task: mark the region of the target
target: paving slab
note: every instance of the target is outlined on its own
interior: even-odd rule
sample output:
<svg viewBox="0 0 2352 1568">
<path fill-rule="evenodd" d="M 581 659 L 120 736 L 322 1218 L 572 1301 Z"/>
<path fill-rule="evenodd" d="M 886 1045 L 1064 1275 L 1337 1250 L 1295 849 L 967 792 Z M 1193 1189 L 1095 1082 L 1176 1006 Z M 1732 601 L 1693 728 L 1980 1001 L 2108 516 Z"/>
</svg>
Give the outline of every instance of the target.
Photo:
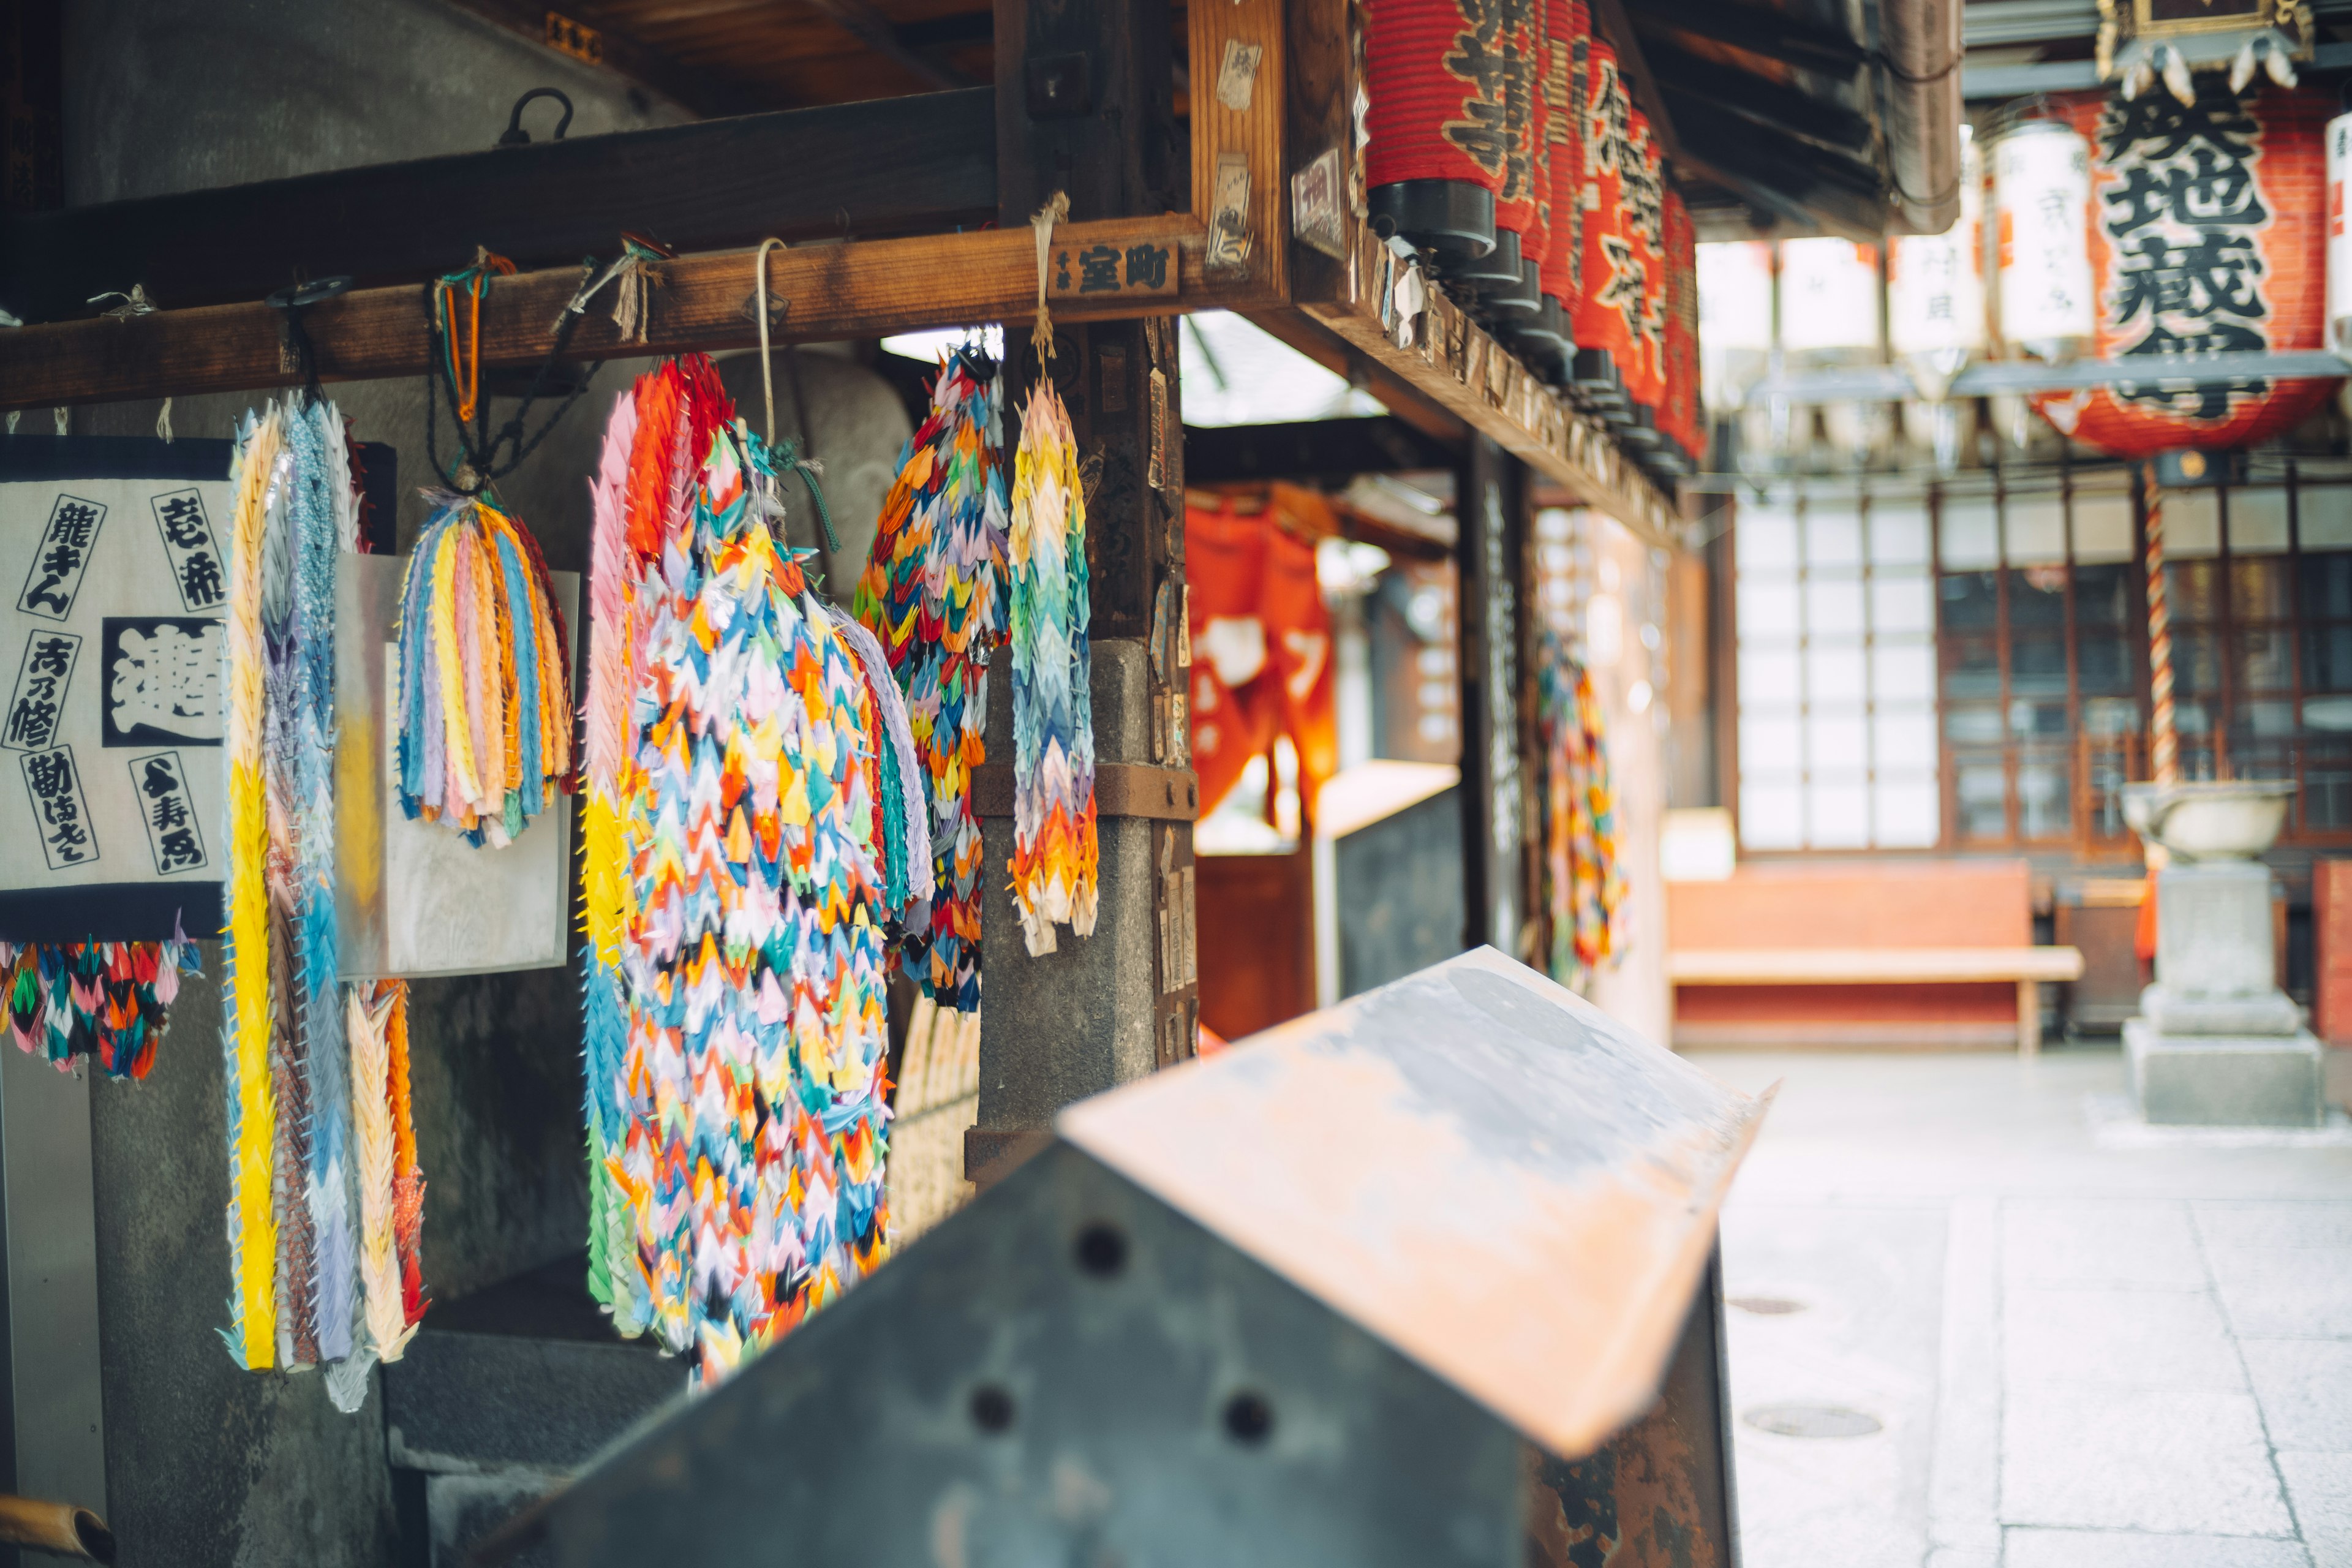
<svg viewBox="0 0 2352 1568">
<path fill-rule="evenodd" d="M 2234 1333 L 2242 1339 L 2352 1339 L 2352 1248 L 2284 1247 L 2237 1247 L 2209 1245 L 2206 1250 L 2215 1283 Z"/>
<path fill-rule="evenodd" d="M 2352 1199 L 2336 1201 L 2307 1200 L 2286 1202 L 2211 1201 L 2192 1203 L 2191 1207 L 2200 1237 L 2208 1246 L 2230 1247 L 2352 1249 Z"/>
<path fill-rule="evenodd" d="M 2148 1200 L 2074 1201 L 2011 1198 L 2003 1204 L 2004 1278 L 2012 1287 L 2074 1285 L 2204 1290 L 2209 1282 L 2195 1226 L 2186 1204 Z"/>
<path fill-rule="evenodd" d="M 1733 1305 L 1726 1313 L 1745 1568 L 1815 1568 L 1824 1561 L 1859 1568 L 1916 1568 L 1926 1551 L 1926 1487 L 1932 1433 L 1945 1236 L 1943 1205 L 1766 1207 L 1727 1215 L 1723 1231 L 1726 1297 L 1796 1303 L 1795 1311 L 1758 1313 Z M 1763 1431 L 1736 1417 L 1765 1405 L 1812 1405 L 1860 1411 L 1881 1423 L 1879 1431 L 1854 1437 L 1798 1437 Z"/>
<path fill-rule="evenodd" d="M 2020 1528 L 2007 1531 L 2004 1568 L 2309 1568 L 2304 1547 L 2297 1542 L 2225 1536 Z"/>
<path fill-rule="evenodd" d="M 2352 1452 L 2300 1452 L 2282 1448 L 2275 1456 L 2301 1530 L 2313 1556 L 2315 1568 L 2352 1568 Z"/>
<path fill-rule="evenodd" d="M 2236 1344 L 2210 1293 L 2189 1290 L 2025 1287 L 2012 1284 L 2006 1293 L 2003 1317 L 2004 1375 L 2010 1385 L 2067 1384 L 2116 1389 L 2244 1394 L 2249 1391 Z"/>
<path fill-rule="evenodd" d="M 2352 1341 L 2247 1340 L 2241 1344 L 2273 1445 L 2282 1449 L 2352 1451 Z"/>
<path fill-rule="evenodd" d="M 1735 1411 L 1770 1397 L 1849 1405 L 1889 1424 L 1868 1438 L 1806 1440 L 1741 1429 L 1737 1443 L 1742 1535 L 1748 1568 L 2352 1568 L 2352 1395 L 2341 1380 L 2352 1342 L 2352 1145 L 2104 1143 L 2088 1107 L 2123 1090 L 2119 1052 L 2057 1046 L 2038 1058 L 1708 1053 L 1699 1065 L 1744 1089 L 1786 1083 L 1726 1208 L 1727 1289 L 1802 1300 L 1805 1310 L 1778 1317 L 1729 1314 Z M 1927 1433 L 1925 1520 L 1915 1493 L 1918 1432 Z M 1940 1270 L 1919 1261 L 1944 1237 Z"/>
<path fill-rule="evenodd" d="M 2044 1384 L 2006 1389 L 2003 1428 L 2002 1517 L 2006 1522 L 2082 1529 L 2291 1537 L 2294 1531 L 2253 1398 L 2243 1394 L 2116 1390 L 2084 1384 Z"/>
</svg>

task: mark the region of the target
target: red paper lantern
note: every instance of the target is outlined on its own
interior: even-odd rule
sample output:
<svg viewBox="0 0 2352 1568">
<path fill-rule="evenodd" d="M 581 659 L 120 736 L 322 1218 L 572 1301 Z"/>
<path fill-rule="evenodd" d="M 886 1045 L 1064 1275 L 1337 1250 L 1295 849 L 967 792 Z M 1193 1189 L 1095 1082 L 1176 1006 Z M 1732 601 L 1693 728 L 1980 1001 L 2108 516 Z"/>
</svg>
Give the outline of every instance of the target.
<svg viewBox="0 0 2352 1568">
<path fill-rule="evenodd" d="M 2061 106 L 2093 147 L 2090 251 L 2099 302 L 2094 352 L 2099 358 L 2149 365 L 2147 381 L 2037 397 L 2036 405 L 2061 431 L 2121 457 L 2182 448 L 2248 445 L 2296 425 L 2326 399 L 2337 382 L 2252 377 L 2192 384 L 2187 367 L 2202 353 L 2310 351 L 2324 346 L 2325 237 L 2325 130 L 2334 94 L 2267 87 L 2245 100 L 2231 92 L 2221 73 L 2199 74 L 2195 104 L 2184 107 L 2159 83 L 2132 102 L 2096 94 L 2067 95 Z"/>
<path fill-rule="evenodd" d="M 1523 3 L 1489 4 L 1477 0 L 1373 0 L 1368 13 L 1365 48 L 1367 117 L 1366 176 L 1372 216 L 1448 262 L 1459 264 L 1489 255 L 1495 245 L 1495 209 L 1511 150 L 1509 84 L 1501 62 L 1519 43 L 1503 13 Z"/>
<path fill-rule="evenodd" d="M 1541 292 L 1562 310 L 1564 331 L 1572 328 L 1576 305 L 1581 295 L 1583 164 L 1581 144 L 1581 103 L 1591 31 L 1589 11 L 1583 0 L 1548 0 L 1549 37 L 1543 79 L 1550 230 L 1540 272 Z"/>
<path fill-rule="evenodd" d="M 1632 361 L 1622 368 L 1628 397 L 1637 407 L 1658 411 L 1665 399 L 1665 275 L 1663 163 L 1645 114 L 1637 107 L 1629 113 L 1632 161 L 1621 176 L 1620 190 L 1630 257 L 1625 289 L 1629 304 L 1638 288 L 1638 306 L 1628 324 L 1632 343 Z"/>
<path fill-rule="evenodd" d="M 1579 350 L 1574 375 L 1580 388 L 1599 400 L 1623 399 L 1626 378 L 1633 374 L 1637 333 L 1644 306 L 1644 274 L 1624 208 L 1623 184 L 1627 173 L 1641 180 L 1639 152 L 1633 144 L 1632 103 L 1620 77 L 1616 51 L 1603 37 L 1589 34 L 1580 135 L 1582 172 L 1581 289 L 1574 303 L 1573 335 Z"/>
<path fill-rule="evenodd" d="M 1506 122 L 1510 125 L 1510 152 L 1503 162 L 1503 183 L 1493 200 L 1496 230 L 1519 235 L 1519 263 L 1541 266 L 1552 236 L 1552 192 L 1550 188 L 1550 148 L 1546 147 L 1543 117 L 1543 58 L 1548 39 L 1543 0 L 1500 0 L 1489 8 L 1506 16 L 1506 48 L 1499 65 L 1506 99 Z"/>
<path fill-rule="evenodd" d="M 1678 450 L 1677 457 L 1688 465 L 1705 458 L 1706 440 L 1698 392 L 1700 374 L 1698 353 L 1695 227 L 1679 194 L 1668 188 L 1663 202 L 1664 258 L 1667 293 L 1664 330 L 1665 370 L 1664 401 L 1657 417 L 1661 432 Z"/>
</svg>

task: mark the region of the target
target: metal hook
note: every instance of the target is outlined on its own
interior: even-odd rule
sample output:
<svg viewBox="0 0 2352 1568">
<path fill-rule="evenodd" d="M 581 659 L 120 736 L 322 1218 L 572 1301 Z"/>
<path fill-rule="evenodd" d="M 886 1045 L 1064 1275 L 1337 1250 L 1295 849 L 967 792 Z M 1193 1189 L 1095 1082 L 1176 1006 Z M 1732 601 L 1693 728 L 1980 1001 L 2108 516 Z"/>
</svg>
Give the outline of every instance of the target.
<svg viewBox="0 0 2352 1568">
<path fill-rule="evenodd" d="M 563 139 L 573 118 L 573 106 L 567 94 L 556 88 L 541 87 L 528 90 L 515 102 L 509 126 L 497 143 L 500 147 L 530 144 L 530 134 L 521 127 L 521 119 L 524 108 L 536 99 L 552 98 L 562 105 L 562 114 L 551 140 L 559 141 Z"/>
<path fill-rule="evenodd" d="M 281 362 L 289 357 L 293 363 L 289 367 L 301 375 L 303 386 L 314 401 L 323 401 L 313 346 L 301 317 L 310 306 L 351 289 L 356 281 L 352 275 L 335 275 L 282 288 L 267 297 L 266 304 L 284 313 Z"/>
</svg>

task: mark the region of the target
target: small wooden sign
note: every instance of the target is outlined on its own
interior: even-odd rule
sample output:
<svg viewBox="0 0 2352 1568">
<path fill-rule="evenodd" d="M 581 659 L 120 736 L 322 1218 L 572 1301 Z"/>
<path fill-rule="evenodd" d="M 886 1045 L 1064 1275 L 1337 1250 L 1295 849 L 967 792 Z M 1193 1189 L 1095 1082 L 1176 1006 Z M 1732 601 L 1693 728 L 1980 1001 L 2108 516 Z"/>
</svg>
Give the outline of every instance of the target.
<svg viewBox="0 0 2352 1568">
<path fill-rule="evenodd" d="M 1090 246 L 1055 245 L 1049 255 L 1048 300 L 1095 299 L 1174 298 L 1179 294 L 1179 249 L 1173 239 L 1145 238 L 1120 247 L 1100 242 Z"/>
</svg>

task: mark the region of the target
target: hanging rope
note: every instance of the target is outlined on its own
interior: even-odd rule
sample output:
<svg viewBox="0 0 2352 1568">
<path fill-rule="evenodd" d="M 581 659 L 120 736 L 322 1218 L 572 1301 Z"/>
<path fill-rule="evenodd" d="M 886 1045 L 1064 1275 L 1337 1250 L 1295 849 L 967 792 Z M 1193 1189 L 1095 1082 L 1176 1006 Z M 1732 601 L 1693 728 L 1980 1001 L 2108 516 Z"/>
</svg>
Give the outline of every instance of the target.
<svg viewBox="0 0 2352 1568">
<path fill-rule="evenodd" d="M 529 414 L 547 387 L 593 295 L 617 273 L 618 263 L 599 277 L 596 258 L 588 256 L 582 262 L 582 285 L 555 322 L 550 348 L 512 417 L 491 436 L 486 402 L 479 395 L 479 293 L 473 285 L 488 280 L 475 276 L 489 263 L 501 263 L 510 273 L 513 265 L 478 247 L 477 266 L 436 280 L 425 294 L 432 349 L 426 380 L 425 431 L 429 466 L 460 496 L 478 496 L 497 479 L 513 472 L 540 446 L 589 387 L 605 362 L 593 363 L 540 429 L 526 439 L 524 432 Z M 463 456 L 456 468 L 444 467 L 437 451 L 436 381 L 449 400 Z M 476 301 L 471 331 L 473 360 L 470 374 L 462 376 L 456 342 L 455 299 L 462 289 Z"/>
<path fill-rule="evenodd" d="M 2179 777 L 2169 622 L 2165 574 L 2162 494 L 2151 464 L 2148 469 L 2146 491 L 2146 593 L 2148 624 L 2151 705 L 2151 777 L 2158 784 L 2173 783 Z"/>
<path fill-rule="evenodd" d="M 1032 334 L 1033 344 L 1042 363 L 1055 357 L 1051 318 L 1047 301 L 1048 256 L 1053 230 L 1056 223 L 1067 218 L 1070 205 L 1066 192 L 1058 192 L 1033 216 L 1032 224 L 1035 237 L 1037 266 L 1037 306 Z"/>
<path fill-rule="evenodd" d="M 818 480 L 818 466 L 803 453 L 807 443 L 806 409 L 795 359 L 788 359 L 800 441 L 775 442 L 766 256 L 771 249 L 783 247 L 784 241 L 772 237 L 762 241 L 755 258 L 755 308 L 760 342 L 766 439 L 778 476 L 797 473 L 803 480 L 817 511 L 829 557 L 839 552 L 841 546 Z M 788 344 L 788 357 L 794 353 Z"/>
</svg>

